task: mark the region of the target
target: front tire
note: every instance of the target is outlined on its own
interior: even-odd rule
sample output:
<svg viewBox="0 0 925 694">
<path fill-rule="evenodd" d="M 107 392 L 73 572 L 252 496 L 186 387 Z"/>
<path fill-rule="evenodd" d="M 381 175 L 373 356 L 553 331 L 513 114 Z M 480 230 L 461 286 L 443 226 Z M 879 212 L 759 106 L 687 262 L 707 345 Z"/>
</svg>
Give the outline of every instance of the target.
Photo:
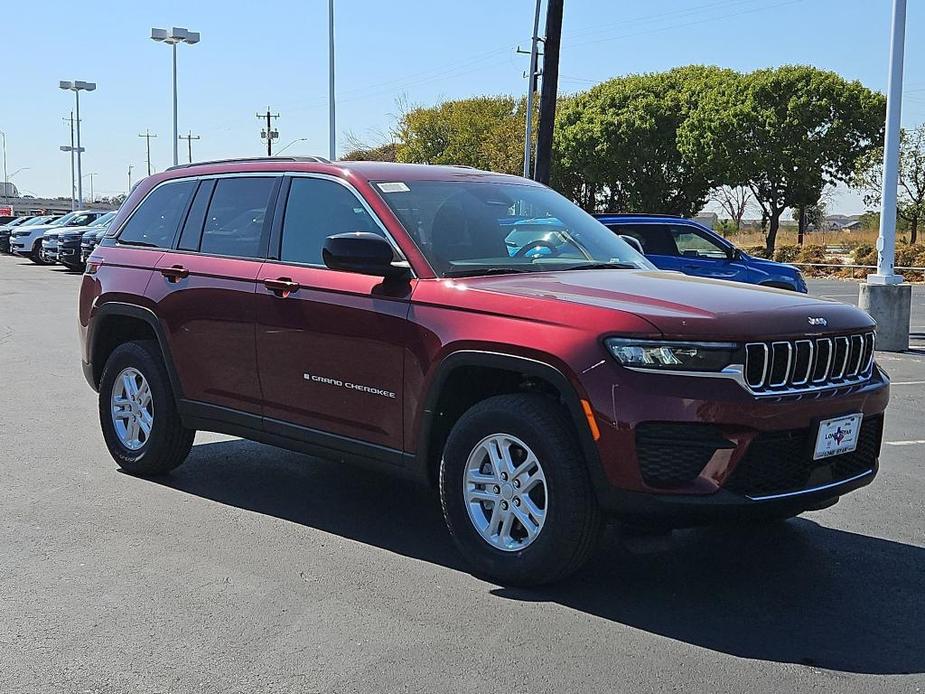
<svg viewBox="0 0 925 694">
<path fill-rule="evenodd" d="M 601 515 L 573 427 L 563 408 L 543 395 L 512 394 L 492 397 L 475 405 L 460 418 L 447 438 L 440 469 L 440 493 L 445 521 L 460 552 L 475 567 L 476 572 L 504 584 L 530 586 L 557 581 L 580 569 L 596 546 L 602 530 Z"/>
<path fill-rule="evenodd" d="M 38 265 L 46 265 L 48 264 L 43 255 L 41 243 L 40 239 L 33 248 L 32 252 L 29 256 L 30 260 L 34 263 Z"/>
<path fill-rule="evenodd" d="M 116 463 L 125 471 L 140 476 L 165 474 L 183 463 L 191 450 L 195 431 L 182 426 L 167 372 L 157 343 L 152 341 L 133 341 L 118 346 L 111 354 L 105 365 L 99 387 L 99 413 L 102 432 L 109 451 Z"/>
</svg>

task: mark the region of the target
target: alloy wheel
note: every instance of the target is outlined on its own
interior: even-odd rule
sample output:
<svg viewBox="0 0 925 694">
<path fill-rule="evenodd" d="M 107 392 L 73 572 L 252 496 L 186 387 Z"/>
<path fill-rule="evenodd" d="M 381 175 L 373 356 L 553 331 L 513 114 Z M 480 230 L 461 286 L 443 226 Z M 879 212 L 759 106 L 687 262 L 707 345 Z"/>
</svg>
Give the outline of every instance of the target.
<svg viewBox="0 0 925 694">
<path fill-rule="evenodd" d="M 113 384 L 111 399 L 111 411 L 114 428 L 121 444 L 130 450 L 136 451 L 142 448 L 150 438 L 154 417 L 154 406 L 150 386 L 142 373 L 132 367 L 128 367 L 117 376 Z"/>
<path fill-rule="evenodd" d="M 483 438 L 470 453 L 464 471 L 463 487 L 464 497 L 470 520 L 481 538 L 496 549 L 510 552 L 522 550 L 538 538 L 542 530 L 548 510 L 548 500 L 546 480 L 540 461 L 527 444 L 512 435 L 497 433 Z"/>
</svg>

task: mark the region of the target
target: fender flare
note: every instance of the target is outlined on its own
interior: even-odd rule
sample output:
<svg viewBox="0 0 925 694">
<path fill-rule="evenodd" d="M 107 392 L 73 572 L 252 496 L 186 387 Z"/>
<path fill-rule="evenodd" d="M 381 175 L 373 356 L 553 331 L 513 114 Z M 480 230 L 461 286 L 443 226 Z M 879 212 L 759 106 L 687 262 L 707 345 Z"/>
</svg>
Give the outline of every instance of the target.
<svg viewBox="0 0 925 694">
<path fill-rule="evenodd" d="M 587 465 L 593 486 L 599 490 L 599 483 L 605 479 L 597 446 L 593 438 L 578 394 L 573 384 L 561 370 L 545 361 L 523 356 L 497 352 L 477 350 L 459 350 L 448 355 L 439 363 L 432 378 L 422 405 L 417 435 L 417 442 L 415 458 L 416 474 L 422 480 L 430 480 L 429 463 L 434 451 L 430 450 L 430 438 L 432 433 L 436 406 L 447 380 L 455 369 L 465 366 L 478 366 L 516 371 L 548 381 L 558 391 L 574 425 L 580 446 Z"/>
<path fill-rule="evenodd" d="M 87 337 L 89 363 L 94 382 L 90 383 L 97 391 L 99 386 L 99 378 L 94 364 L 100 338 L 97 328 L 108 318 L 116 316 L 135 319 L 143 321 L 153 330 L 160 348 L 175 398 L 178 402 L 182 397 L 182 390 L 180 380 L 176 371 L 164 329 L 155 313 L 149 309 L 135 304 L 112 301 L 96 306 L 89 322 Z M 103 364 L 99 364 L 99 376 L 101 376 Z"/>
</svg>

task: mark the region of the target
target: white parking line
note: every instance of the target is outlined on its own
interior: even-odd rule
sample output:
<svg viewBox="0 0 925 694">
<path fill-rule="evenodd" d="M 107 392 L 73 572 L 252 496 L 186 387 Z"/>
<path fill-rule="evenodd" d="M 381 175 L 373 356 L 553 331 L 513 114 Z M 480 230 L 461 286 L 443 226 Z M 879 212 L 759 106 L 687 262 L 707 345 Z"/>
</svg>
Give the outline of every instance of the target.
<svg viewBox="0 0 925 694">
<path fill-rule="evenodd" d="M 891 382 L 891 385 L 895 386 L 916 385 L 925 385 L 925 381 L 911 381 L 897 382 L 893 381 L 895 382 Z"/>
<path fill-rule="evenodd" d="M 925 444 L 925 440 L 909 440 L 905 441 L 884 442 L 884 445 L 896 446 L 900 446 L 919 445 Z"/>
</svg>

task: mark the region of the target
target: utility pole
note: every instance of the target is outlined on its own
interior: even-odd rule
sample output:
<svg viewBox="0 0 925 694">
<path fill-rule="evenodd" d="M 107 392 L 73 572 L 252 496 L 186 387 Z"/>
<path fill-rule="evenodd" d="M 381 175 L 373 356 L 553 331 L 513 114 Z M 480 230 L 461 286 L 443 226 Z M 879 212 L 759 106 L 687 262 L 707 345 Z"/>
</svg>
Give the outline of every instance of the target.
<svg viewBox="0 0 925 694">
<path fill-rule="evenodd" d="M 128 168 L 128 182 L 127 195 L 131 193 L 132 185 L 132 177 L 133 165 L 129 163 Z"/>
<path fill-rule="evenodd" d="M 99 174 L 96 172 L 92 172 L 85 175 L 85 176 L 90 178 L 90 202 L 91 206 L 94 202 L 93 183 L 94 176 Z"/>
<path fill-rule="evenodd" d="M 261 132 L 261 139 L 265 139 L 267 143 L 267 156 L 272 156 L 272 142 L 279 137 L 278 131 L 272 127 L 272 119 L 278 119 L 280 114 L 271 114 L 269 106 L 265 114 L 257 113 L 256 117 L 261 120 L 266 119 L 266 127 Z"/>
<path fill-rule="evenodd" d="M 542 76 L 542 84 L 538 130 L 535 174 L 534 179 L 544 184 L 549 184 L 550 175 L 552 146 L 557 96 L 558 70 L 562 25 L 563 0 L 549 0 L 547 7 Z"/>
<path fill-rule="evenodd" d="M 536 90 L 538 73 L 537 69 L 538 53 L 538 44 L 542 39 L 538 36 L 539 22 L 542 0 L 536 0 L 533 28 L 530 51 L 522 51 L 518 46 L 517 53 L 526 53 L 530 54 L 526 102 L 525 136 L 524 151 L 523 176 L 529 179 L 532 149 L 532 127 L 534 98 Z"/>
<path fill-rule="evenodd" d="M 187 136 L 180 135 L 179 139 L 183 140 L 187 140 L 188 144 L 188 159 L 189 163 L 192 163 L 192 148 L 191 144 L 192 140 L 197 140 L 201 139 L 200 136 L 192 136 L 191 131 L 189 131 Z"/>
<path fill-rule="evenodd" d="M 155 138 L 158 136 L 155 134 L 151 134 L 147 128 L 144 134 L 139 134 L 138 136 L 146 139 L 147 163 L 147 175 L 150 176 L 152 171 L 151 170 L 150 138 Z"/>
</svg>

